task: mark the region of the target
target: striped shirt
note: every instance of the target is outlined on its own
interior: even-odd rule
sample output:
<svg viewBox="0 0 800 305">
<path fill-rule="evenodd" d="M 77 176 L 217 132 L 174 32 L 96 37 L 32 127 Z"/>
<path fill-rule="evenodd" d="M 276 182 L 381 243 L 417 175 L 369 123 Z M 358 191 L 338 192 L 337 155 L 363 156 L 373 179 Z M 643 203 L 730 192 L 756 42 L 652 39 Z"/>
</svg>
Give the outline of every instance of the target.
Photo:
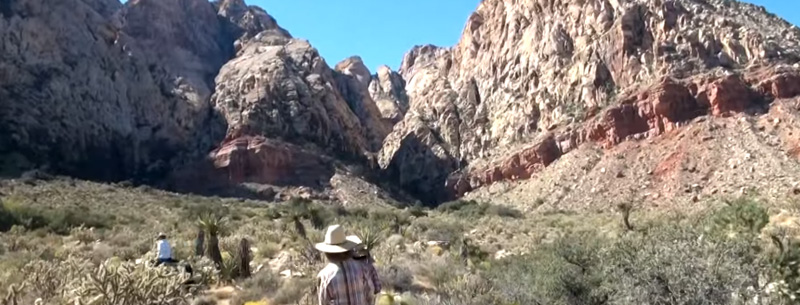
<svg viewBox="0 0 800 305">
<path fill-rule="evenodd" d="M 361 263 L 371 279 L 375 294 L 381 293 L 382 287 L 378 273 L 374 265 L 374 261 L 371 256 L 361 260 L 355 260 Z"/>
<path fill-rule="evenodd" d="M 374 305 L 374 288 L 368 274 L 361 264 L 351 259 L 339 264 L 330 263 L 318 274 L 319 282 L 318 297 L 320 305 Z"/>
</svg>

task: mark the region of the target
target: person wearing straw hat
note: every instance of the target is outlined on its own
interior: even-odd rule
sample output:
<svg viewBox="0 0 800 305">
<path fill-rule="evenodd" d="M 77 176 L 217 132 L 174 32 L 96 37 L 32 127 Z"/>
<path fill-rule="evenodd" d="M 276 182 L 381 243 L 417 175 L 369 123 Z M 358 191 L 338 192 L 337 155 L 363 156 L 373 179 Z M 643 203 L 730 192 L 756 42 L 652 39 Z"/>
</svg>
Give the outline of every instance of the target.
<svg viewBox="0 0 800 305">
<path fill-rule="evenodd" d="M 330 263 L 318 273 L 319 282 L 318 297 L 320 305 L 373 305 L 374 288 L 370 279 L 361 264 L 351 259 L 351 252 L 357 244 L 347 239 L 343 228 L 339 225 L 331 225 L 327 230 L 324 241 L 316 244 L 315 248 L 324 254 Z"/>
<path fill-rule="evenodd" d="M 375 262 L 370 253 L 368 248 L 358 236 L 352 235 L 345 238 L 348 240 L 356 244 L 355 248 L 352 251 L 352 257 L 355 261 L 360 263 L 369 276 L 371 280 L 374 290 L 375 295 L 381 292 L 382 288 L 378 273 L 374 265 Z"/>
</svg>

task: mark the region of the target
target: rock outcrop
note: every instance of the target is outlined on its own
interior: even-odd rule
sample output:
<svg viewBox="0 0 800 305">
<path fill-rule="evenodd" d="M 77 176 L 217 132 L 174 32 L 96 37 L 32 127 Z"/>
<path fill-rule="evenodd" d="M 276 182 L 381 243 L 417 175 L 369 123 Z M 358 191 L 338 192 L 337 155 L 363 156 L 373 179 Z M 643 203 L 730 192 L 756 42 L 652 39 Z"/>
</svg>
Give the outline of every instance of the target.
<svg viewBox="0 0 800 305">
<path fill-rule="evenodd" d="M 532 141 L 547 131 L 593 119 L 596 114 L 604 118 L 594 136 L 612 144 L 622 138 L 648 131 L 659 133 L 676 128 L 675 124 L 711 109 L 710 113 L 717 115 L 745 110 L 752 101 L 749 94 L 755 91 L 738 78 L 714 78 L 698 89 L 704 97 L 697 99 L 686 85 L 664 79 L 681 80 L 698 77 L 716 69 L 744 74 L 740 71 L 755 64 L 767 66 L 783 63 L 793 64 L 800 59 L 800 30 L 757 7 L 732 1 L 667 0 L 663 1 L 536 1 L 485 0 L 469 18 L 460 42 L 452 48 L 424 46 L 414 48 L 406 56 L 400 70 L 407 83 L 406 89 L 411 105 L 404 119 L 389 136 L 380 155 L 384 169 L 390 164 L 407 170 L 401 174 L 408 185 L 444 185 L 448 179 L 442 174 L 452 169 L 451 164 L 465 165 L 504 157 L 521 144 Z M 425 163 L 415 164 L 415 158 L 401 159 L 412 154 L 399 152 L 399 141 L 418 142 L 411 130 L 430 130 L 434 145 L 444 150 L 442 154 L 449 161 L 436 169 Z M 631 99 L 635 92 L 651 93 Z M 453 197 L 441 194 L 432 197 Z"/>
<path fill-rule="evenodd" d="M 370 151 L 375 151 L 379 150 L 385 137 L 391 130 L 393 123 L 383 119 L 383 115 L 377 106 L 369 91 L 369 86 L 372 80 L 372 76 L 360 57 L 355 56 L 344 60 L 335 66 L 336 76 L 340 91 L 350 107 L 362 123 L 366 137 L 368 141 Z"/>
<path fill-rule="evenodd" d="M 293 38 L 279 27 L 263 31 L 246 40 L 241 40 L 237 55 L 222 67 L 216 79 L 216 89 L 212 99 L 215 109 L 223 115 L 228 125 L 227 132 L 222 148 L 210 154 L 216 169 L 237 172 L 242 168 L 251 168 L 248 174 L 223 175 L 232 183 L 249 182 L 317 186 L 333 175 L 329 170 L 331 162 L 317 162 L 323 154 L 344 163 L 370 164 L 392 127 L 392 122 L 384 119 L 369 91 L 373 78 L 359 57 L 348 58 L 331 69 L 317 51 L 307 41 Z M 226 147 L 241 147 L 238 143 L 252 143 L 252 139 L 268 138 L 272 144 L 265 146 L 265 140 L 260 140 L 257 145 L 248 145 L 249 149 L 239 148 L 232 151 Z M 322 174 L 307 174 L 313 172 L 311 164 L 320 164 Z M 305 175 L 309 177 L 277 178 L 284 175 Z M 301 148 L 316 152 L 312 154 L 305 153 Z M 279 153 L 272 154 L 276 147 L 280 147 Z M 294 158 L 283 158 L 296 153 Z"/>
<path fill-rule="evenodd" d="M 208 157 L 211 162 L 198 162 L 179 169 L 169 181 L 169 187 L 176 190 L 189 191 L 206 194 L 228 194 L 250 196 L 255 195 L 246 193 L 236 194 L 237 186 L 244 183 L 279 186 L 307 186 L 317 188 L 325 186 L 335 173 L 334 162 L 317 151 L 310 151 L 282 141 L 271 139 L 261 136 L 242 136 L 221 144 L 218 148 L 209 153 Z"/>
</svg>

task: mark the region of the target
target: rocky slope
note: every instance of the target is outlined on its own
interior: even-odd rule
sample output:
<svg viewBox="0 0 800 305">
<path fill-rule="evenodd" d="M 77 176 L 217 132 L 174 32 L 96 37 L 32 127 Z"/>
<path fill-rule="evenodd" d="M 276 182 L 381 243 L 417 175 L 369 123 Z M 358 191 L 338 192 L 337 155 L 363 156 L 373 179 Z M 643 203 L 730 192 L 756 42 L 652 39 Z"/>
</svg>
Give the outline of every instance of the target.
<svg viewBox="0 0 800 305">
<path fill-rule="evenodd" d="M 676 0 L 672 1 L 518 1 L 484 0 L 469 19 L 459 44 L 451 48 L 420 46 L 410 51 L 404 59 L 400 73 L 406 80 L 411 109 L 389 136 L 380 154 L 380 166 L 396 175 L 402 185 L 433 202 L 453 198 L 477 187 L 499 181 L 528 178 L 583 142 L 591 141 L 607 147 L 627 139 L 652 136 L 676 129 L 682 124 L 700 115 L 740 112 L 776 99 L 796 96 L 797 63 L 800 58 L 800 30 L 758 7 L 731 1 Z M 761 78 L 743 79 L 760 72 Z"/>
</svg>

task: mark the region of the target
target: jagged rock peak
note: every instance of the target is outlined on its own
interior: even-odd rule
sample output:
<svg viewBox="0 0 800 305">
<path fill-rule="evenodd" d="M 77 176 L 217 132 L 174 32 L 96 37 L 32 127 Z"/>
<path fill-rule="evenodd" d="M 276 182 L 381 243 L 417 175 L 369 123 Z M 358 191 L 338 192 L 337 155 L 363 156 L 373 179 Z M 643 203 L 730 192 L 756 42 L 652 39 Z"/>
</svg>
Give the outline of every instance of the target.
<svg viewBox="0 0 800 305">
<path fill-rule="evenodd" d="M 237 49 L 241 48 L 241 44 L 252 38 L 259 33 L 266 31 L 275 31 L 284 36 L 291 38 L 289 32 L 279 26 L 276 20 L 263 9 L 259 7 L 247 5 L 244 0 L 219 0 L 212 3 L 217 9 L 218 15 L 232 23 L 233 27 L 232 31 L 239 39 L 237 42 Z"/>
<path fill-rule="evenodd" d="M 379 67 L 376 74 L 372 76 L 372 79 L 369 85 L 369 91 L 371 96 L 375 101 L 382 117 L 393 125 L 400 121 L 404 116 L 409 107 L 408 102 L 408 97 L 405 90 L 406 83 L 402 76 L 387 66 L 384 65 Z"/>
<path fill-rule="evenodd" d="M 400 66 L 399 73 L 407 79 L 411 78 L 415 70 L 427 67 L 434 66 L 438 68 L 445 68 L 441 66 L 436 66 L 441 59 L 446 59 L 450 53 L 450 49 L 428 44 L 429 45 L 424 45 L 414 46 L 410 51 L 405 54 Z"/>
<path fill-rule="evenodd" d="M 370 83 L 372 76 L 369 70 L 365 65 L 361 57 L 359 56 L 352 56 L 348 58 L 343 60 L 337 64 L 334 69 L 339 72 L 348 75 L 355 77 L 362 85 L 366 87 Z"/>
</svg>

